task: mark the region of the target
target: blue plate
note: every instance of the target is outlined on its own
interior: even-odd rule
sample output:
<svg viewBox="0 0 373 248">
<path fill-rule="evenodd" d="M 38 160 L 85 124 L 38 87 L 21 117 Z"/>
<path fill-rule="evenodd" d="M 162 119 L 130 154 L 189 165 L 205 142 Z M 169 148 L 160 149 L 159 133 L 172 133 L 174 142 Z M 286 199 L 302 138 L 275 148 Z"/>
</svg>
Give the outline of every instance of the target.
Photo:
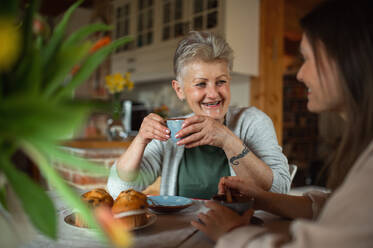
<svg viewBox="0 0 373 248">
<path fill-rule="evenodd" d="M 192 205 L 194 203 L 191 199 L 183 197 L 177 196 L 149 196 L 148 199 L 149 208 L 157 212 L 176 212 L 186 208 Z"/>
</svg>

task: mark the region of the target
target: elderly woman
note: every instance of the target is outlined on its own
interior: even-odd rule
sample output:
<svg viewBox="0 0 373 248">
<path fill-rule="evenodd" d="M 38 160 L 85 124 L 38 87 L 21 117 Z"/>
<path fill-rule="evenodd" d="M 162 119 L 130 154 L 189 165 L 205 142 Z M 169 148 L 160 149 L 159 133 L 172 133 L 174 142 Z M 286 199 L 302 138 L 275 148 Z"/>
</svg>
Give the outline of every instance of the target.
<svg viewBox="0 0 373 248">
<path fill-rule="evenodd" d="M 170 132 L 163 118 L 153 113 L 144 118 L 138 134 L 133 141 L 128 149 L 111 169 L 107 187 L 110 193 L 115 197 L 123 190 L 130 188 L 138 190 L 143 190 L 161 176 L 160 195 L 177 195 L 193 198 L 210 199 L 217 191 L 219 181 L 221 177 L 239 175 L 239 177 L 252 179 L 258 187 L 275 192 L 288 193 L 290 182 L 288 163 L 277 141 L 273 125 L 269 117 L 254 107 L 248 108 L 230 108 L 230 74 L 233 62 L 233 52 L 227 43 L 221 38 L 207 32 L 191 32 L 189 36 L 182 40 L 179 44 L 174 57 L 174 69 L 177 79 L 172 81 L 172 86 L 180 100 L 186 101 L 193 113 L 187 116 L 182 128 L 176 135 L 182 139 L 175 143 L 170 140 Z"/>
</svg>

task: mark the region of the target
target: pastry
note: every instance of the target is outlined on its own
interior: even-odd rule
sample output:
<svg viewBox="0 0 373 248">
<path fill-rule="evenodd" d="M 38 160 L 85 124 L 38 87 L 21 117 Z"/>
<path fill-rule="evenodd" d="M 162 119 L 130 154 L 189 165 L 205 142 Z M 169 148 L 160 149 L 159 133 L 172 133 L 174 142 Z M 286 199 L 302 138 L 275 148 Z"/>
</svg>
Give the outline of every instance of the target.
<svg viewBox="0 0 373 248">
<path fill-rule="evenodd" d="M 81 196 L 81 199 L 85 202 L 92 208 L 98 207 L 101 206 L 107 206 L 111 208 L 113 205 L 114 201 L 110 194 L 104 189 L 100 188 L 96 188 L 98 189 L 94 189 L 85 193 Z"/>
<path fill-rule="evenodd" d="M 104 189 L 100 188 L 99 188 L 91 190 L 85 193 L 81 196 L 81 200 L 84 202 L 92 209 L 96 208 L 100 206 L 106 206 L 110 208 L 113 206 L 114 201 L 110 194 Z M 75 225 L 81 227 L 88 227 L 87 223 L 86 222 L 79 213 L 75 213 Z"/>
<path fill-rule="evenodd" d="M 140 192 L 131 189 L 124 191 L 122 191 L 116 199 L 112 208 L 112 210 L 114 217 L 120 219 L 129 230 L 133 229 L 135 227 L 141 226 L 146 224 L 147 220 L 146 211 L 148 207 L 147 199 L 146 195 Z"/>
</svg>

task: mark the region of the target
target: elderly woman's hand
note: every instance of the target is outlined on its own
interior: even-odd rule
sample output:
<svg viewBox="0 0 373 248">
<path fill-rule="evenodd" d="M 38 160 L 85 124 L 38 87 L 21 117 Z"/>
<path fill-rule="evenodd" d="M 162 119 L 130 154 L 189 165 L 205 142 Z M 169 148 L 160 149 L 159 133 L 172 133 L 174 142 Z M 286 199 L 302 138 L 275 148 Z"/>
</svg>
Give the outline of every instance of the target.
<svg viewBox="0 0 373 248">
<path fill-rule="evenodd" d="M 254 211 L 251 209 L 245 212 L 243 216 L 238 215 L 237 213 L 228 208 L 217 203 L 212 201 L 208 201 L 205 205 L 210 209 L 206 214 L 202 213 L 199 214 L 198 217 L 202 222 L 192 221 L 191 224 L 198 229 L 206 234 L 212 240 L 216 241 L 222 236 L 226 233 L 237 227 L 249 224 Z"/>
<path fill-rule="evenodd" d="M 151 140 L 156 139 L 161 141 L 165 141 L 169 139 L 170 137 L 170 130 L 167 128 L 165 120 L 157 114 L 151 113 L 144 118 L 142 123 L 138 134 L 137 137 L 141 139 L 142 143 L 148 144 Z"/>
<path fill-rule="evenodd" d="M 185 145 L 186 148 L 190 148 L 203 145 L 209 145 L 218 147 L 222 148 L 224 143 L 231 132 L 228 128 L 216 120 L 210 117 L 205 116 L 196 115 L 186 119 L 183 124 L 182 129 L 175 136 L 182 139 L 176 144 L 181 145 Z"/>
</svg>

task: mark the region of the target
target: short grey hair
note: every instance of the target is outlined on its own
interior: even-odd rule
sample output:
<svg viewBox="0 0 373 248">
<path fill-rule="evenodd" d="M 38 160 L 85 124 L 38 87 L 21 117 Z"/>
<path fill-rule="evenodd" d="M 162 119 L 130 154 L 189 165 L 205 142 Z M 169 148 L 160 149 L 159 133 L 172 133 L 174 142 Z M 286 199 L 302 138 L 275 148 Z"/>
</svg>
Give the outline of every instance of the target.
<svg viewBox="0 0 373 248">
<path fill-rule="evenodd" d="M 191 31 L 188 36 L 181 40 L 178 44 L 174 57 L 173 63 L 175 76 L 178 81 L 181 82 L 181 72 L 183 67 L 189 62 L 195 60 L 201 60 L 205 62 L 211 62 L 217 60 L 222 60 L 226 62 L 230 71 L 232 71 L 233 65 L 233 51 L 227 42 L 221 37 L 210 32 L 205 32 Z"/>
</svg>

